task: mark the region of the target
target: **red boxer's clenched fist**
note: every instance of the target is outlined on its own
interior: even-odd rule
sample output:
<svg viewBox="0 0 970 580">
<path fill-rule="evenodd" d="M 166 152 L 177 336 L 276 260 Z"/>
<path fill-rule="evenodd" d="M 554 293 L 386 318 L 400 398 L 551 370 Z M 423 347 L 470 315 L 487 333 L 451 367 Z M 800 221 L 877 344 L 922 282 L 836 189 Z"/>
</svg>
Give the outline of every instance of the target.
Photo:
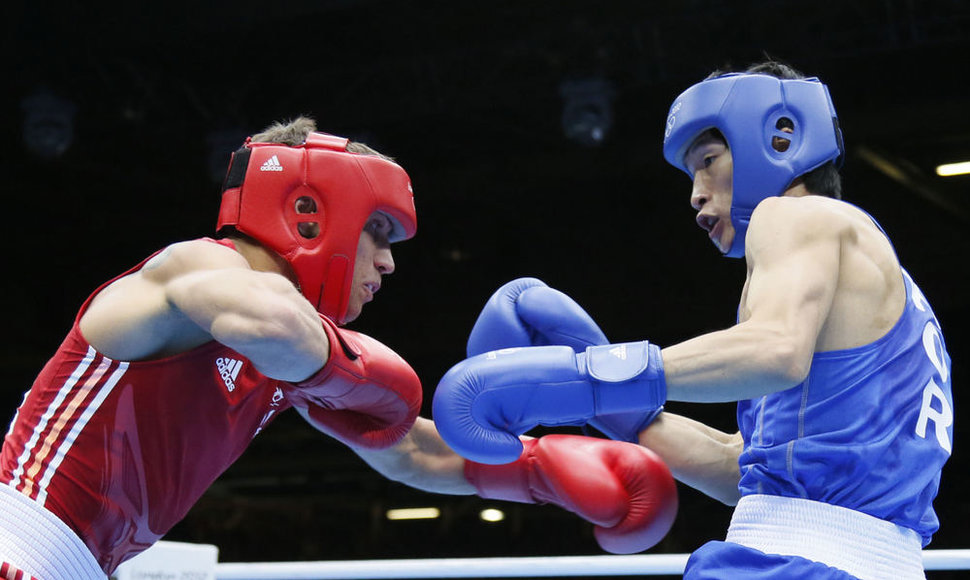
<svg viewBox="0 0 970 580">
<path fill-rule="evenodd" d="M 660 458 L 647 449 L 635 444 L 571 435 L 548 435 L 541 438 L 524 441 L 524 451 L 517 461 L 502 465 L 491 465 L 465 461 L 465 476 L 476 488 L 480 497 L 528 503 L 551 503 L 575 513 L 595 525 L 595 537 L 602 548 L 610 553 L 625 554 L 640 552 L 653 546 L 663 538 L 672 526 L 678 507 L 676 484 L 668 468 Z"/>
<path fill-rule="evenodd" d="M 284 392 L 285 396 L 313 426 L 350 446 L 371 449 L 383 449 L 398 443 L 414 424 L 422 404 L 422 388 L 419 378 L 407 362 L 391 349 L 369 336 L 340 328 L 326 317 L 320 316 L 330 342 L 330 356 L 325 366 L 307 380 L 289 386 Z"/>
</svg>

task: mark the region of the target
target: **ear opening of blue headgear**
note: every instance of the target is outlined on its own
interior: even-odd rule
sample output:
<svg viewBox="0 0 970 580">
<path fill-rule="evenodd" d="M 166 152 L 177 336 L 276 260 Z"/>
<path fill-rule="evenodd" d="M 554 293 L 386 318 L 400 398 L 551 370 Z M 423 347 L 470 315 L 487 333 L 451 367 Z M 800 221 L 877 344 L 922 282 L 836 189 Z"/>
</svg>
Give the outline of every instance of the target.
<svg viewBox="0 0 970 580">
<path fill-rule="evenodd" d="M 664 141 L 664 156 L 669 163 L 693 177 L 684 160 L 689 146 L 705 131 L 716 128 L 726 140 L 733 158 L 733 189 L 731 218 L 735 231 L 734 241 L 725 256 L 741 258 L 744 254 L 744 239 L 753 210 L 765 198 L 783 194 L 794 179 L 828 162 L 841 163 L 844 148 L 836 113 L 827 88 L 818 78 L 784 79 L 762 74 L 731 73 L 696 83 L 676 98 L 667 117 Z M 789 143 L 783 151 L 773 146 L 776 137 Z"/>
</svg>

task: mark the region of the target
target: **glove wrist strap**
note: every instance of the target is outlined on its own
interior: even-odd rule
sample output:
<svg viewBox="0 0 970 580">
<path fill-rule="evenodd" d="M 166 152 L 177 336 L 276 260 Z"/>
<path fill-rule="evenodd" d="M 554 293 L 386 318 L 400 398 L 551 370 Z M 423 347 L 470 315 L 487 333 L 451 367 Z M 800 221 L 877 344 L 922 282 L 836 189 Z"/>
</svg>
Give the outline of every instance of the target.
<svg viewBox="0 0 970 580">
<path fill-rule="evenodd" d="M 314 374 L 300 382 L 292 383 L 297 388 L 314 388 L 319 387 L 328 381 L 338 369 L 343 370 L 346 366 L 346 362 L 356 360 L 360 355 L 360 349 L 349 341 L 340 331 L 336 324 L 328 318 L 321 315 L 321 321 L 329 343 L 329 355 L 326 363 Z"/>
<path fill-rule="evenodd" d="M 587 375 L 598 383 L 594 389 L 596 400 L 596 415 L 632 411 L 654 410 L 663 406 L 666 401 L 666 383 L 660 347 L 645 341 L 587 347 L 585 354 L 585 364 Z"/>
<path fill-rule="evenodd" d="M 465 460 L 464 473 L 466 480 L 474 486 L 479 496 L 486 499 L 494 499 L 532 504 L 538 502 L 532 495 L 529 476 L 530 464 L 529 459 L 531 450 L 537 444 L 538 439 L 523 440 L 524 451 L 521 456 L 514 462 L 496 465 L 479 463 L 469 460 Z"/>
</svg>

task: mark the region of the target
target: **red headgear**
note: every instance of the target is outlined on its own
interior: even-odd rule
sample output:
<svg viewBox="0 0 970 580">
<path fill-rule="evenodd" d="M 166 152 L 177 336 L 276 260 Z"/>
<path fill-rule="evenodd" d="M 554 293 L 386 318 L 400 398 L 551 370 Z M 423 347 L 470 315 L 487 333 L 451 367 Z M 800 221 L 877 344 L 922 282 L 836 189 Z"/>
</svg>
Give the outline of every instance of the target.
<svg viewBox="0 0 970 580">
<path fill-rule="evenodd" d="M 410 178 L 400 166 L 379 156 L 347 152 L 348 139 L 311 131 L 303 145 L 293 147 L 279 144 L 247 141 L 244 147 L 233 154 L 223 191 L 217 229 L 231 226 L 275 251 L 288 262 L 296 274 L 301 293 L 323 314 L 340 323 L 345 322 L 359 238 L 368 219 L 376 210 L 386 214 L 393 225 L 390 242 L 411 238 L 416 232 L 416 217 Z"/>
</svg>

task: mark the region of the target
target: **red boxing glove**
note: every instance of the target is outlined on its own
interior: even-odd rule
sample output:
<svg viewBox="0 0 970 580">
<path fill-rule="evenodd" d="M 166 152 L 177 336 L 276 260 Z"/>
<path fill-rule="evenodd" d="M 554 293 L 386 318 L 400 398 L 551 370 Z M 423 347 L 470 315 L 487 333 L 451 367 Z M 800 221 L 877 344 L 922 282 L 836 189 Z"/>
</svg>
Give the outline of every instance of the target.
<svg viewBox="0 0 970 580">
<path fill-rule="evenodd" d="M 617 554 L 629 554 L 643 551 L 657 544 L 670 530 L 678 509 L 676 484 L 668 468 L 660 458 L 646 448 L 634 444 L 572 435 L 548 435 L 541 438 L 524 441 L 524 451 L 518 460 L 509 464 L 493 465 L 465 461 L 465 476 L 483 498 L 529 503 L 550 503 L 575 513 L 594 524 L 594 536 L 604 550 Z"/>
<path fill-rule="evenodd" d="M 372 449 L 383 449 L 398 443 L 412 427 L 420 411 L 422 400 L 422 388 L 419 378 L 407 362 L 391 349 L 374 339 L 363 334 L 339 328 L 326 317 L 321 316 L 330 344 L 329 360 L 317 373 L 285 390 L 286 397 L 294 406 L 305 411 L 304 415 L 316 428 L 350 446 Z"/>
</svg>

